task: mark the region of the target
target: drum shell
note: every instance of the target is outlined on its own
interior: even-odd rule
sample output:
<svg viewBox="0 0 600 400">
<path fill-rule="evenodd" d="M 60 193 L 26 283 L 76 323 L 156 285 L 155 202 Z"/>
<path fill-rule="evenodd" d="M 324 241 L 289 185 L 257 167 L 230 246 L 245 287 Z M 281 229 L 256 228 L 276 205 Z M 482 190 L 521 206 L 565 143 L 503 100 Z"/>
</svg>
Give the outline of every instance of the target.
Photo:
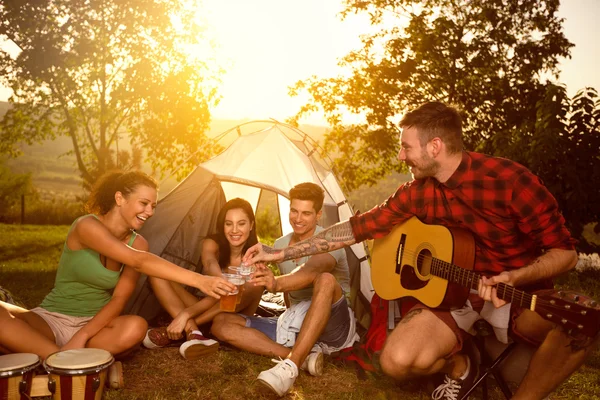
<svg viewBox="0 0 600 400">
<path fill-rule="evenodd" d="M 44 366 L 48 373 L 48 388 L 52 395 L 52 400 L 100 400 L 102 397 L 108 373 L 108 368 L 115 362 L 111 357 L 111 360 L 102 364 L 85 368 L 76 368 L 70 369 L 53 367 L 47 363 L 48 359 L 44 362 Z"/>
<path fill-rule="evenodd" d="M 0 400 L 26 400 L 30 399 L 33 378 L 35 374 L 35 370 L 41 363 L 38 357 L 36 361 L 26 366 L 9 370 L 0 371 Z M 14 356 L 14 354 L 8 356 Z"/>
</svg>

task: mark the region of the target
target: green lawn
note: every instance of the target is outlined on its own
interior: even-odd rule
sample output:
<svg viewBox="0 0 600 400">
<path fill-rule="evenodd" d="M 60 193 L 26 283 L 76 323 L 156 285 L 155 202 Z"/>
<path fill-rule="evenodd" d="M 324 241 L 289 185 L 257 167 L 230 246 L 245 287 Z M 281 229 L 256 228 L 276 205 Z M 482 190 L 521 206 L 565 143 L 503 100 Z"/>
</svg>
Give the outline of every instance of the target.
<svg viewBox="0 0 600 400">
<path fill-rule="evenodd" d="M 106 391 L 105 400 L 159 399 L 267 399 L 274 397 L 264 393 L 255 380 L 259 372 L 273 365 L 269 358 L 253 355 L 222 346 L 221 351 L 195 362 L 187 362 L 180 357 L 176 347 L 152 351 L 141 349 L 124 361 L 125 389 Z M 64 226 L 26 226 L 0 224 L 0 285 L 8 289 L 28 307 L 36 307 L 53 285 L 55 271 L 68 227 Z M 330 399 L 425 399 L 430 397 L 424 381 L 415 380 L 410 382 L 398 383 L 380 374 L 370 374 L 360 379 L 353 368 L 335 363 L 327 359 L 324 376 L 316 378 L 301 373 L 291 393 L 285 398 L 298 400 L 311 399 L 321 400 Z M 600 399 L 600 351 L 596 350 L 587 363 L 551 396 L 555 399 Z M 581 273 L 574 272 L 558 280 L 560 287 L 580 290 L 600 299 L 600 271 L 586 271 Z M 496 390 L 490 398 L 500 400 L 501 396 Z M 475 398 L 481 398 L 481 392 L 476 392 Z"/>
</svg>

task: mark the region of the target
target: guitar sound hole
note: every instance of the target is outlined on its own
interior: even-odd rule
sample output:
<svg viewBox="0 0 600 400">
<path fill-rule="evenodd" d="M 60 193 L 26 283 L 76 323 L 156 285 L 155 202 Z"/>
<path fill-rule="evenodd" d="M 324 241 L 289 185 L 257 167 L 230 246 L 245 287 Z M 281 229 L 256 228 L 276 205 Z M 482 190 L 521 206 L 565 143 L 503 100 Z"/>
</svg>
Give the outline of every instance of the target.
<svg viewBox="0 0 600 400">
<path fill-rule="evenodd" d="M 426 276 L 431 273 L 432 254 L 429 250 L 425 249 L 420 251 L 417 257 L 417 269 L 421 275 Z"/>
</svg>

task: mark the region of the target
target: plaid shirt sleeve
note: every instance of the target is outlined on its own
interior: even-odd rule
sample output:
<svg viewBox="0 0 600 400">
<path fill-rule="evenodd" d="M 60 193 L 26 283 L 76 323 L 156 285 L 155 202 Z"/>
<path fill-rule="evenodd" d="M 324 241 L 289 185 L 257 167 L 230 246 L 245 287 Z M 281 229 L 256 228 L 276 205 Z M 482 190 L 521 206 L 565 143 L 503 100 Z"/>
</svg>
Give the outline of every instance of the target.
<svg viewBox="0 0 600 400">
<path fill-rule="evenodd" d="M 526 170 L 517 177 L 512 194 L 512 210 L 515 214 L 518 222 L 519 229 L 533 240 L 540 249 L 546 250 L 554 248 L 558 249 L 573 250 L 576 242 L 571 236 L 565 225 L 565 220 L 559 210 L 557 201 L 540 180 L 537 176 Z"/>
<path fill-rule="evenodd" d="M 354 238 L 358 243 L 368 239 L 376 239 L 386 235 L 397 225 L 407 220 L 414 215 L 410 208 L 412 198 L 414 190 L 413 186 L 414 180 L 404 184 L 398 188 L 396 192 L 381 204 L 362 214 L 356 215 L 350 218 Z"/>
</svg>

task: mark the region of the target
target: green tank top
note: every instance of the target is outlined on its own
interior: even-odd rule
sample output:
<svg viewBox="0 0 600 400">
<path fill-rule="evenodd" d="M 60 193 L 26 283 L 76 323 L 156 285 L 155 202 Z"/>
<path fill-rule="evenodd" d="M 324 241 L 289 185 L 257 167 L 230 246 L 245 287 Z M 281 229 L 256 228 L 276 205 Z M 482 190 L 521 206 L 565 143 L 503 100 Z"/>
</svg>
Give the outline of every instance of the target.
<svg viewBox="0 0 600 400">
<path fill-rule="evenodd" d="M 122 265 L 119 271 L 113 271 L 106 268 L 101 263 L 99 253 L 91 249 L 73 250 L 69 249 L 65 240 L 55 280 L 54 288 L 44 299 L 40 306 L 48 311 L 55 312 L 71 316 L 83 317 L 96 315 L 111 299 L 113 290 L 119 279 L 124 266 Z M 93 213 L 77 219 L 69 229 L 69 234 L 77 221 L 90 215 L 97 218 Z M 137 234 L 133 231 L 128 246 L 132 245 Z"/>
</svg>

